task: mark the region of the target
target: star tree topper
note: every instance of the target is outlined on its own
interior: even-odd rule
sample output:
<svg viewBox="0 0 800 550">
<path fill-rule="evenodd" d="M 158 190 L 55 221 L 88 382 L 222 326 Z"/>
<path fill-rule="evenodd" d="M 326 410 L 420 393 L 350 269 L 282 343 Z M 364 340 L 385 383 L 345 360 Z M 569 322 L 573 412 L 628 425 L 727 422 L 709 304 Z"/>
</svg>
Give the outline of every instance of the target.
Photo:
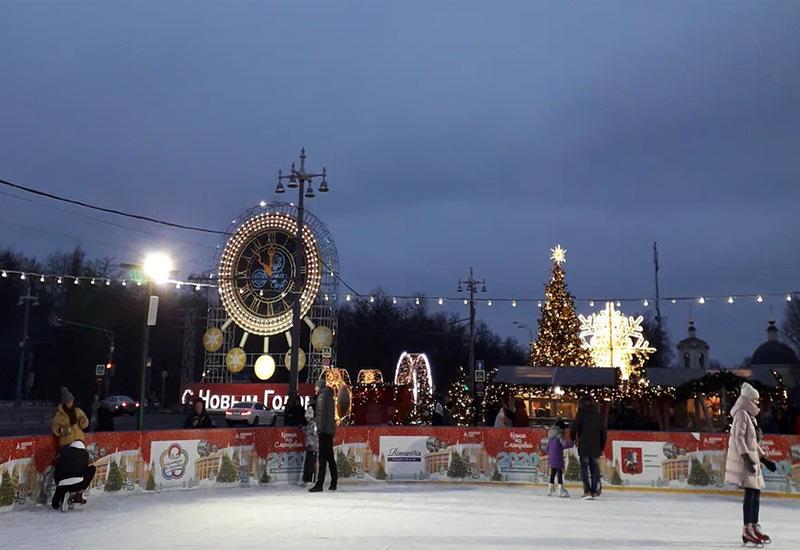
<svg viewBox="0 0 800 550">
<path fill-rule="evenodd" d="M 555 248 L 551 249 L 551 258 L 553 262 L 560 265 L 566 262 L 566 249 L 562 248 L 558 243 Z"/>
</svg>

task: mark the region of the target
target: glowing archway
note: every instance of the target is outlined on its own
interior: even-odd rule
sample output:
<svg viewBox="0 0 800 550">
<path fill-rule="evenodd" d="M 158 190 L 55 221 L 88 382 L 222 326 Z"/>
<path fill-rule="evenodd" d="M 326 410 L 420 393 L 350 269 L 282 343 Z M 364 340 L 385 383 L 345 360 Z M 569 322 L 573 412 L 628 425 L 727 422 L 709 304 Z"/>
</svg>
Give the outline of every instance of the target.
<svg viewBox="0 0 800 550">
<path fill-rule="evenodd" d="M 425 353 L 413 353 L 403 352 L 400 356 L 396 367 L 394 384 L 399 385 L 411 385 L 414 403 L 418 403 L 420 394 L 424 393 L 431 397 L 433 384 L 430 363 Z"/>
</svg>

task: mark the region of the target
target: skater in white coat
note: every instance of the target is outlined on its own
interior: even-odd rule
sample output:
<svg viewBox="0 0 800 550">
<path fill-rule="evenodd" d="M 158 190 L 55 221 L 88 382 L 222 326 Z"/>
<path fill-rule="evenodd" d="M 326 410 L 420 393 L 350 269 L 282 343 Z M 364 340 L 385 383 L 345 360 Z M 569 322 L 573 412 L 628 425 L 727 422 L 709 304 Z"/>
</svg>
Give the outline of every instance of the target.
<svg viewBox="0 0 800 550">
<path fill-rule="evenodd" d="M 765 485 L 762 469 L 762 464 L 771 471 L 777 470 L 775 463 L 766 458 L 759 444 L 761 433 L 756 420 L 759 410 L 759 392 L 746 382 L 742 386 L 740 396 L 731 411 L 732 421 L 728 446 L 725 474 L 725 483 L 732 483 L 744 489 L 743 513 L 744 525 L 742 535 L 742 542 L 760 545 L 770 543 L 771 539 L 762 531 L 759 522 L 760 494 Z"/>
</svg>

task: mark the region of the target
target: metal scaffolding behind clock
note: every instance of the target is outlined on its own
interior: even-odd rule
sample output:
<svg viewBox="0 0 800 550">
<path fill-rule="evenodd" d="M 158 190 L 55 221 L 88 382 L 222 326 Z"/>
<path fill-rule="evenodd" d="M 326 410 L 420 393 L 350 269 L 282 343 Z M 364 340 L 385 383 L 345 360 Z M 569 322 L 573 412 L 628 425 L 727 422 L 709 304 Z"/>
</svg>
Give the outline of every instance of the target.
<svg viewBox="0 0 800 550">
<path fill-rule="evenodd" d="M 244 211 L 229 226 L 227 232 L 233 236 L 220 243 L 215 260 L 220 291 L 210 296 L 206 333 L 202 336 L 205 353 L 202 381 L 209 383 L 247 382 L 271 380 L 276 369 L 286 368 L 290 362 L 292 272 L 297 210 L 294 205 L 283 202 L 262 203 Z M 305 370 L 307 382 L 317 381 L 324 367 L 336 365 L 336 349 L 338 279 L 335 275 L 339 268 L 338 255 L 335 243 L 326 225 L 305 208 L 303 243 L 304 256 L 301 307 L 304 322 L 301 328 L 300 354 L 301 378 Z"/>
</svg>

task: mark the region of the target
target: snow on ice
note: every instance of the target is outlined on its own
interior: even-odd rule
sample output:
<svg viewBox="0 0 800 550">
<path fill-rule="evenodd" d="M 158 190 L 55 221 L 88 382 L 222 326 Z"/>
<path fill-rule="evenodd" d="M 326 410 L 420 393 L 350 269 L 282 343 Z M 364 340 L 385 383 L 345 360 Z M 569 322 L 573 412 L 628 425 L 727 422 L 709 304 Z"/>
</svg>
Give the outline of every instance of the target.
<svg viewBox="0 0 800 550">
<path fill-rule="evenodd" d="M 298 487 L 241 488 L 223 491 L 199 489 L 188 492 L 143 493 L 115 499 L 94 493 L 88 505 L 65 515 L 42 506 L 0 514 L 0 533 L 3 548 L 155 549 L 159 548 L 214 549 L 231 548 L 239 550 L 253 548 L 321 550 L 328 549 L 367 550 L 551 548 L 555 549 L 684 548 L 741 548 L 741 495 L 720 496 L 622 491 L 607 491 L 598 501 L 546 497 L 542 487 L 504 487 L 496 485 L 348 484 L 335 493 L 310 494 Z M 760 522 L 775 541 L 769 550 L 800 549 L 800 499 L 763 498 Z"/>
</svg>

